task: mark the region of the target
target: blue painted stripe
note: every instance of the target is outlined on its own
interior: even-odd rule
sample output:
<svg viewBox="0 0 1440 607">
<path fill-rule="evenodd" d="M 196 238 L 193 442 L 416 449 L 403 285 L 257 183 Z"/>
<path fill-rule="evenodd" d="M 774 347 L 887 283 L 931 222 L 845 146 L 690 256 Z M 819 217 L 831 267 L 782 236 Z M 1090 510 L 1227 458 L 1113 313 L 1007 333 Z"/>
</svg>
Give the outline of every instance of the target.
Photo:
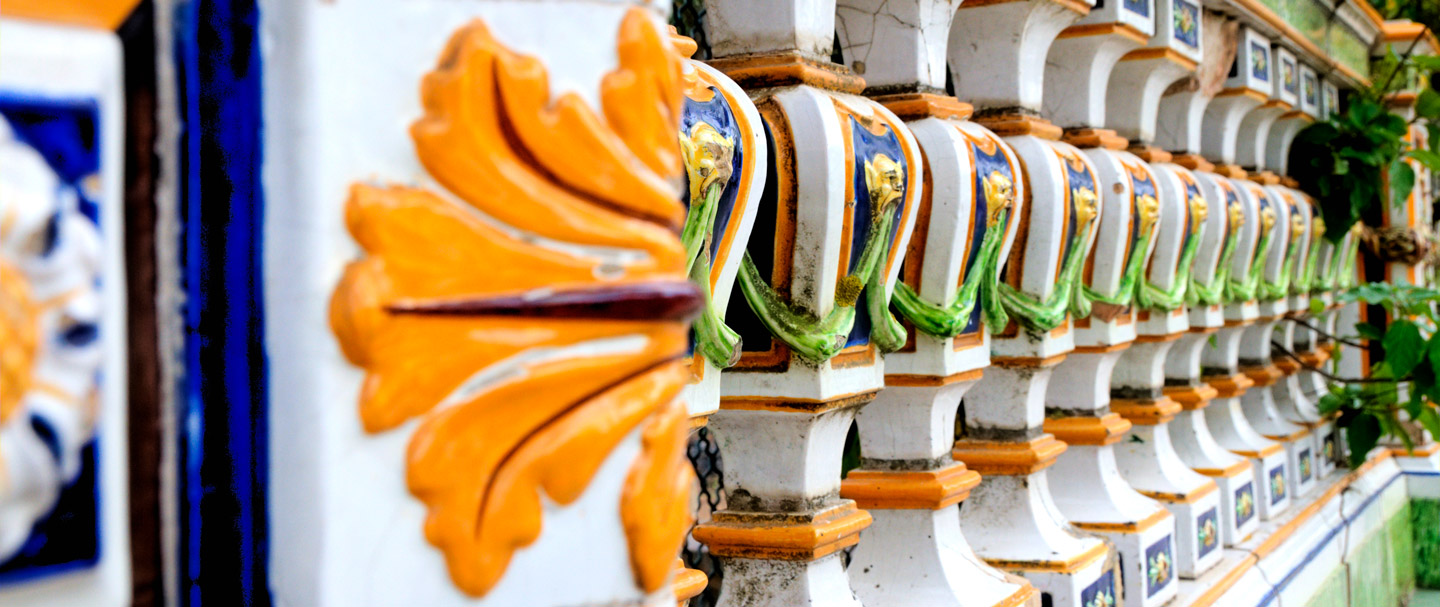
<svg viewBox="0 0 1440 607">
<path fill-rule="evenodd" d="M 185 374 L 179 424 L 179 462 L 181 605 L 270 604 L 267 576 L 268 530 L 266 511 L 267 459 L 267 365 L 263 346 L 264 330 L 262 246 L 263 200 L 261 179 L 262 139 L 261 62 L 258 37 L 259 15 L 256 0 L 180 0 L 175 4 L 174 33 L 178 99 L 182 130 L 179 146 L 180 169 L 181 261 L 185 292 Z"/>
<path fill-rule="evenodd" d="M 1265 607 L 1275 601 L 1286 586 L 1311 562 L 1328 546 L 1330 542 L 1344 530 L 1357 518 L 1397 480 L 1405 474 L 1401 472 L 1394 475 L 1379 489 L 1366 498 L 1355 512 L 1354 516 L 1345 517 L 1342 510 L 1342 522 L 1328 531 L 1324 538 L 1315 545 L 1306 555 L 1299 565 L 1290 570 L 1278 583 L 1272 585 L 1272 589 L 1263 596 L 1256 607 Z"/>
</svg>

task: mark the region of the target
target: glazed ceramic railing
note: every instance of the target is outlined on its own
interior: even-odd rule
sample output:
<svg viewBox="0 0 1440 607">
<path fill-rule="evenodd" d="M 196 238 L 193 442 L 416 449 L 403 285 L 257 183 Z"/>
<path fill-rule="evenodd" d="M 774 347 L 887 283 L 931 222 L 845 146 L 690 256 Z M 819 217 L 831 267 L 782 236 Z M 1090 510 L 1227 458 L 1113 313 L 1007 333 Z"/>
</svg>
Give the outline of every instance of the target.
<svg viewBox="0 0 1440 607">
<path fill-rule="evenodd" d="M 1053 607 L 1188 604 L 1183 584 L 1218 575 L 1223 550 L 1243 548 L 1332 472 L 1338 434 L 1316 409 L 1328 344 L 1298 321 L 1335 332 L 1334 290 L 1354 273 L 1354 235 L 1331 247 L 1309 199 L 1282 180 L 1289 141 L 1319 105 L 1300 84 L 1319 77 L 1287 48 L 1249 28 L 1229 42 L 1222 19 L 1189 0 L 1091 3 L 1075 0 L 712 0 L 706 4 L 707 61 L 691 59 L 698 43 L 664 26 L 664 9 L 653 2 L 415 0 L 407 4 L 277 3 L 267 14 L 267 194 L 277 201 L 265 218 L 272 403 L 273 589 L 283 603 L 560 607 L 574 605 Z M 36 328 L 80 337 L 119 306 L 95 304 L 96 275 L 119 264 L 88 249 L 115 206 L 118 139 L 103 128 L 102 189 L 61 180 L 14 123 L 1 178 L 20 181 L 0 203 L 0 325 L 5 379 L 27 389 L 1 398 L 0 559 L 22 552 L 93 435 L 119 446 L 116 428 L 82 415 L 100 364 L 88 341 L 49 351 L 36 345 Z M 54 51 L 55 39 L 6 23 L 6 38 Z M 116 114 L 115 80 L 103 80 L 100 107 Z M 101 223 L 66 201 L 93 194 Z M 701 478 L 702 512 L 690 521 L 693 475 Z"/>
</svg>

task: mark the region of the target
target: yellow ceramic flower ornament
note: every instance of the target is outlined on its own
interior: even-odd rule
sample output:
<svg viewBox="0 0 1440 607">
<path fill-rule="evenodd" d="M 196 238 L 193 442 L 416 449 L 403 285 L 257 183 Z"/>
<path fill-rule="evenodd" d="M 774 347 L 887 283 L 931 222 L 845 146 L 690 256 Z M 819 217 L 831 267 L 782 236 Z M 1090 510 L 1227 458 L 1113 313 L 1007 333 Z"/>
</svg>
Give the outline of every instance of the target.
<svg viewBox="0 0 1440 607">
<path fill-rule="evenodd" d="M 983 181 L 986 202 L 988 206 L 987 211 L 987 227 L 994 227 L 1000 219 L 1001 214 L 1013 204 L 1014 198 L 1014 190 L 1012 181 L 999 171 L 994 171 Z"/>
</svg>

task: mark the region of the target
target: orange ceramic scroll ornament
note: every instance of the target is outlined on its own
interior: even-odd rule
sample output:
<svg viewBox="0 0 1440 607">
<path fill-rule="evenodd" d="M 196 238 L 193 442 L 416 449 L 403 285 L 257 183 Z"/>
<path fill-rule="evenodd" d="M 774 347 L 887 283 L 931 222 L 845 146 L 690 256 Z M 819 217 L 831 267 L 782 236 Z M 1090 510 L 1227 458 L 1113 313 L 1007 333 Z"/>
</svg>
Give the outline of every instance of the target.
<svg viewBox="0 0 1440 607">
<path fill-rule="evenodd" d="M 687 277 L 678 230 L 684 215 L 678 184 L 682 168 L 676 136 L 682 106 L 680 57 L 647 12 L 635 8 L 620 23 L 617 66 L 600 81 L 600 113 L 572 92 L 551 100 L 546 67 L 537 59 L 510 52 L 477 20 L 455 33 L 421 89 L 425 114 L 411 129 L 419 159 L 446 193 L 418 187 L 354 185 L 347 204 L 347 227 L 368 256 L 349 265 L 332 298 L 331 325 L 348 360 L 367 371 L 358 409 L 366 431 L 387 433 L 418 417 L 407 455 L 407 486 L 428 508 L 425 537 L 444 553 L 453 581 L 468 595 L 483 596 L 501 579 L 515 551 L 535 541 L 542 530 L 542 495 L 561 506 L 578 500 L 611 452 L 628 438 L 640 443 L 620 496 L 620 516 L 637 585 L 649 593 L 664 588 L 687 528 L 691 477 L 684 454 L 686 410 L 675 398 L 690 375 L 680 361 L 686 355 L 688 322 L 701 305 L 700 293 Z"/>
</svg>

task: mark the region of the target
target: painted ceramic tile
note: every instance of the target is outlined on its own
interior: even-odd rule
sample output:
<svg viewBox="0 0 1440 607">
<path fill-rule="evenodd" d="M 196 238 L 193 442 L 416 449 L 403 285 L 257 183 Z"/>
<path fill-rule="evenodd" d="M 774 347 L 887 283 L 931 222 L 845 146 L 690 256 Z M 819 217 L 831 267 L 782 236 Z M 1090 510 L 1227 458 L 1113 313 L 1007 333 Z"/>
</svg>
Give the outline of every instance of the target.
<svg viewBox="0 0 1440 607">
<path fill-rule="evenodd" d="M 1310 73 L 1303 76 L 1303 97 L 1305 105 L 1315 105 L 1318 101 L 1318 85 L 1316 77 Z"/>
<path fill-rule="evenodd" d="M 1296 64 L 1294 60 L 1287 58 L 1283 58 L 1281 64 L 1281 73 L 1284 90 L 1293 94 L 1298 94 L 1298 72 Z"/>
<path fill-rule="evenodd" d="M 0 585 L 93 566 L 99 558 L 99 508 L 101 497 L 97 477 L 95 414 L 101 387 L 102 356 L 100 332 L 102 278 L 98 194 L 100 112 L 94 99 L 48 99 L 0 94 L 0 226 L 0 295 L 0 383 L 7 387 L 0 395 L 0 467 Z"/>
<path fill-rule="evenodd" d="M 1251 42 L 1251 68 L 1252 76 L 1261 81 L 1268 82 L 1269 78 L 1269 49 L 1265 46 L 1256 42 Z"/>
<path fill-rule="evenodd" d="M 1173 30 L 1176 39 L 1193 48 L 1199 48 L 1199 5 L 1185 0 L 1173 0 Z"/>
<path fill-rule="evenodd" d="M 1123 6 L 1126 10 L 1144 17 L 1150 17 L 1149 1 L 1145 0 L 1124 0 Z"/>
<path fill-rule="evenodd" d="M 1204 512 L 1197 520 L 1197 544 L 1199 548 L 1199 556 L 1203 558 L 1219 546 L 1219 534 L 1218 507 Z"/>
<path fill-rule="evenodd" d="M 1086 607 L 1113 607 L 1117 604 L 1116 595 L 1114 570 L 1110 569 L 1104 573 L 1081 592 L 1081 606 Z"/>
<path fill-rule="evenodd" d="M 1284 500 L 1287 494 L 1287 490 L 1284 471 L 1284 465 L 1272 469 L 1268 472 L 1271 495 L 1271 504 L 1277 504 Z"/>
<path fill-rule="evenodd" d="M 1310 449 L 1304 449 L 1299 454 L 1299 474 L 1301 482 L 1308 482 L 1312 476 L 1312 455 Z"/>
<path fill-rule="evenodd" d="M 1323 441 L 1323 456 L 1326 461 L 1334 461 L 1336 456 L 1336 442 L 1339 431 L 1337 430 L 1326 436 Z"/>
<path fill-rule="evenodd" d="M 1174 576 L 1174 558 L 1171 537 L 1168 535 L 1145 549 L 1146 591 L 1147 596 L 1152 596 L 1169 584 Z"/>
<path fill-rule="evenodd" d="M 1235 515 L 1236 527 L 1242 526 L 1250 520 L 1255 514 L 1255 508 L 1254 489 L 1253 482 L 1248 482 L 1235 490 L 1235 498 L 1236 510 Z"/>
</svg>

